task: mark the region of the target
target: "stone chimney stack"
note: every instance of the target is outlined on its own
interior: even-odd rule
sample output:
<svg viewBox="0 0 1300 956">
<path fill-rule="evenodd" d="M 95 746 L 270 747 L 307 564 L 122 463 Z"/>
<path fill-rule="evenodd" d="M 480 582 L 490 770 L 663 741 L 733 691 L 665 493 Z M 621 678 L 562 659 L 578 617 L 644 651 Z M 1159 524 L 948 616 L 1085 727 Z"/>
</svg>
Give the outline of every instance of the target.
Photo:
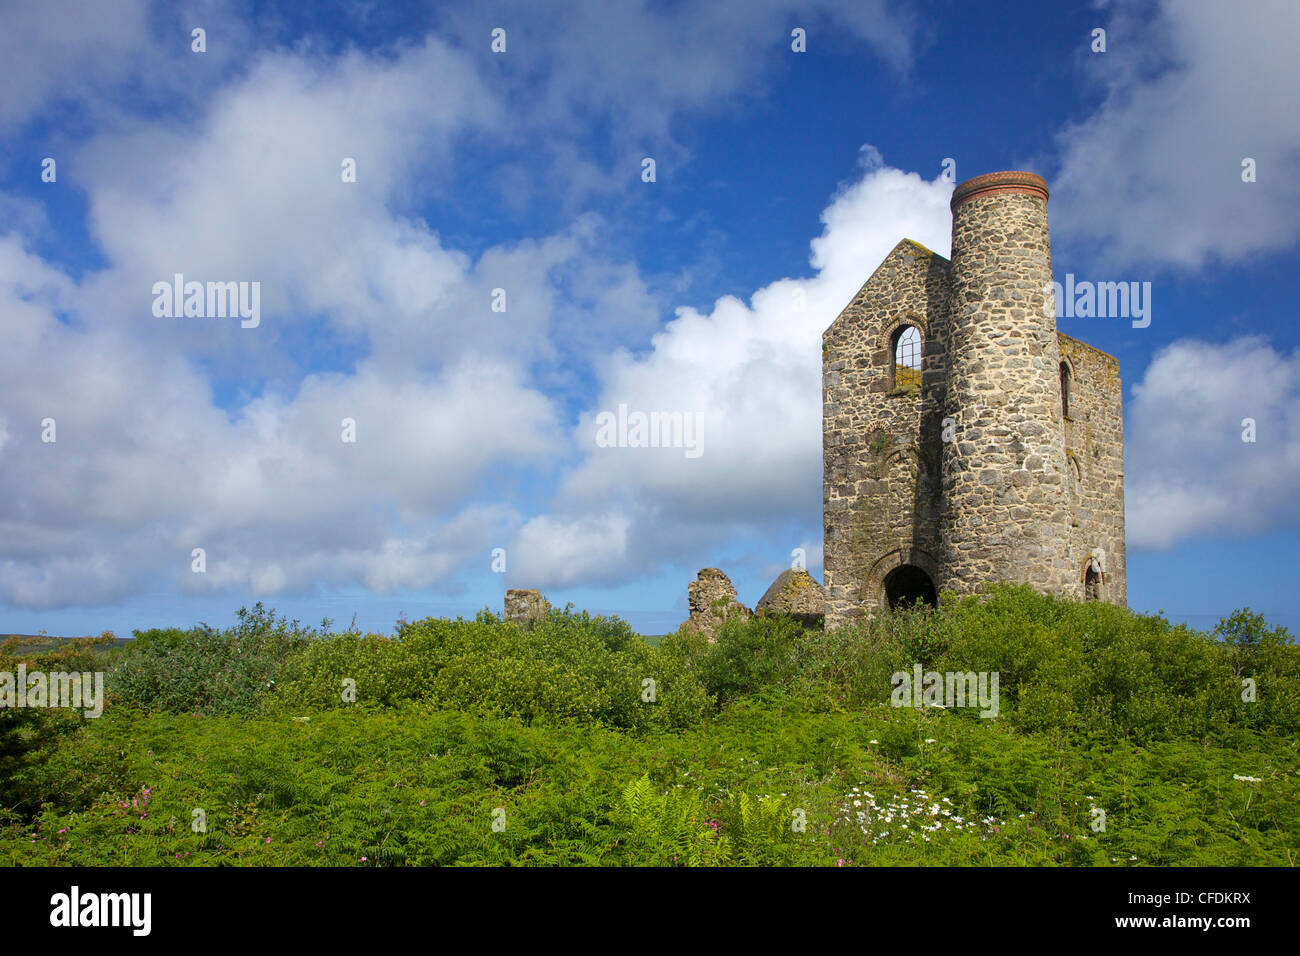
<svg viewBox="0 0 1300 956">
<path fill-rule="evenodd" d="M 940 519 L 941 588 L 969 593 L 973 582 L 998 579 L 1027 582 L 1044 591 L 1069 591 L 1074 573 L 1069 563 L 1070 516 L 1059 368 L 1060 356 L 1051 289 L 1052 274 L 1047 212 L 1048 190 L 1044 180 L 1032 172 L 1009 171 L 986 174 L 960 184 L 952 195 L 952 292 L 950 318 L 949 386 L 944 414 L 956 420 L 955 437 L 942 446 L 943 512 Z"/>
</svg>

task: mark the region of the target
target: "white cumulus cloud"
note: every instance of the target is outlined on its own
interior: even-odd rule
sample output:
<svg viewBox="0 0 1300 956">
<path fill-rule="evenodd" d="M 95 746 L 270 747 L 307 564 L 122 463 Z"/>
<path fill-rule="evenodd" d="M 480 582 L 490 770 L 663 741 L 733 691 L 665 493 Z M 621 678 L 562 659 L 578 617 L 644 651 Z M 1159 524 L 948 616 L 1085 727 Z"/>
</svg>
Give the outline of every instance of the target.
<svg viewBox="0 0 1300 956">
<path fill-rule="evenodd" d="M 1159 351 L 1134 389 L 1127 416 L 1126 449 L 1126 532 L 1130 549 L 1166 549 L 1189 539 L 1208 536 L 1233 537 L 1300 528 L 1300 502 L 1295 492 L 1300 465 L 1300 352 L 1280 353 L 1261 338 L 1250 337 L 1216 345 L 1192 340 L 1179 341 Z M 1248 418 L 1254 421 L 1254 442 L 1243 441 Z"/>
<path fill-rule="evenodd" d="M 841 189 L 822 214 L 823 233 L 811 243 L 814 275 L 805 279 L 780 279 L 756 291 L 747 304 L 731 296 L 718 299 L 707 314 L 685 307 L 652 340 L 652 348 L 641 356 L 619 350 L 602 366 L 599 399 L 581 414 L 573 441 L 584 459 L 565 479 L 551 514 L 531 525 L 532 544 L 544 533 L 560 542 L 586 541 L 592 550 L 590 581 L 616 582 L 630 572 L 625 553 L 629 547 L 641 574 L 662 560 L 693 560 L 742 530 L 775 530 L 794 536 L 784 554 L 821 528 L 821 335 L 899 240 L 909 237 L 946 256 L 950 245 L 950 184 L 885 166 L 869 147 L 861 177 Z M 698 415 L 702 425 L 699 457 L 677 448 L 596 447 L 597 415 L 617 412 L 620 403 L 634 411 Z M 619 535 L 590 535 L 586 509 L 621 514 L 628 530 Z M 570 580 L 559 566 L 539 566 L 530 586 L 555 586 Z"/>
<path fill-rule="evenodd" d="M 1296 69 L 1296 38 L 1300 33 L 1300 6 L 1289 0 L 1258 0 L 1227 4 L 1211 0 L 1164 0 L 1149 17 L 1150 5 L 1125 0 L 1110 8 L 1107 53 L 1086 54 L 1086 73 L 1104 88 L 1104 103 L 1086 119 L 1066 126 L 1059 135 L 1060 171 L 1053 181 L 1053 222 L 1060 236 L 1078 240 L 1109 265 L 1154 264 L 1197 267 L 1209 261 L 1237 262 L 1255 254 L 1291 249 L 1300 233 L 1300 125 L 1294 121 L 1296 103 L 1300 101 L 1300 70 Z M 1242 162 L 1248 158 L 1256 163 L 1256 182 L 1242 182 Z"/>
</svg>

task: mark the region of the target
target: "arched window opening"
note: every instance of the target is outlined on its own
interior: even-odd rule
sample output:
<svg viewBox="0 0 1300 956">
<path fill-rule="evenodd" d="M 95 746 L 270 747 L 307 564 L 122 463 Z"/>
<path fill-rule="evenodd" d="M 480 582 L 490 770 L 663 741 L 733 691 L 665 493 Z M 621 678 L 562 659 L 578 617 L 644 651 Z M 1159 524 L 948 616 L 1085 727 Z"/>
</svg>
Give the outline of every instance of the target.
<svg viewBox="0 0 1300 956">
<path fill-rule="evenodd" d="M 1059 370 L 1062 401 L 1062 410 L 1063 418 L 1070 418 L 1070 410 L 1071 373 L 1067 363 L 1061 361 Z"/>
<path fill-rule="evenodd" d="M 1086 601 L 1094 601 L 1101 600 L 1102 592 L 1102 587 L 1105 581 L 1106 559 L 1105 551 L 1099 547 L 1094 549 L 1090 554 L 1084 570 L 1084 592 Z"/>
<path fill-rule="evenodd" d="M 913 326 L 905 326 L 897 332 L 894 341 L 894 387 L 899 388 L 920 386 L 922 371 L 922 342 L 919 330 Z"/>
<path fill-rule="evenodd" d="M 1087 601 L 1098 601 L 1101 597 L 1101 575 L 1090 565 L 1085 574 L 1085 596 Z"/>
<path fill-rule="evenodd" d="M 937 606 L 937 597 L 934 585 L 928 574 L 920 568 L 913 565 L 903 564 L 890 571 L 883 581 L 886 600 L 891 609 L 922 604 L 926 604 L 932 607 Z"/>
</svg>

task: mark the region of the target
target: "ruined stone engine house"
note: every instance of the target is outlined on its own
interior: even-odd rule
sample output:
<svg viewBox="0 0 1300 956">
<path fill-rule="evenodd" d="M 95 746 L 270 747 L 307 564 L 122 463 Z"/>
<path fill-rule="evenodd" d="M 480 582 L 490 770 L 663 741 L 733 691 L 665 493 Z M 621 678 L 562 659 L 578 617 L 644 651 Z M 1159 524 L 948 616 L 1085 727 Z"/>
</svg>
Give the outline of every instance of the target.
<svg viewBox="0 0 1300 956">
<path fill-rule="evenodd" d="M 973 594 L 984 581 L 1023 581 L 1048 594 L 1126 603 L 1121 386 L 1117 359 L 1056 330 L 1045 180 L 1030 172 L 994 172 L 962 183 L 952 194 L 952 257 L 950 261 L 905 238 L 894 248 L 823 335 L 823 416 L 826 627 L 837 626 L 902 602 L 929 601 L 944 590 Z"/>
</svg>

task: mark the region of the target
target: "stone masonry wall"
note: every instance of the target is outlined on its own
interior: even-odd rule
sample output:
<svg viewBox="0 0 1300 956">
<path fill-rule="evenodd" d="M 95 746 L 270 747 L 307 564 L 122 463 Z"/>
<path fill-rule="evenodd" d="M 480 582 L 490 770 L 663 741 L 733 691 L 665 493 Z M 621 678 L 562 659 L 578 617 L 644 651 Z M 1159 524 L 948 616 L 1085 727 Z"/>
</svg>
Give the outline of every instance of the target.
<svg viewBox="0 0 1300 956">
<path fill-rule="evenodd" d="M 979 193 L 961 202 L 961 187 L 954 195 L 951 340 L 949 402 L 958 424 L 955 442 L 944 443 L 942 539 L 938 588 L 971 594 L 985 580 L 1024 581 L 1046 592 L 1067 593 L 1075 581 L 1069 546 L 1069 502 L 1060 400 L 1059 351 L 1054 315 L 1047 303 L 1051 274 L 1045 185 L 1040 196 L 1011 190 Z"/>
<path fill-rule="evenodd" d="M 1030 583 L 1042 592 L 1084 598 L 1084 572 L 1093 549 L 1104 549 L 1106 565 L 1100 599 L 1125 604 L 1122 396 L 1116 359 L 1057 331 L 1049 296 L 1051 270 L 1046 184 L 1033 174 L 1007 172 L 978 177 L 959 186 L 953 197 L 953 258 L 951 262 L 908 240 L 900 241 L 823 335 L 824 572 L 827 628 L 848 624 L 881 608 L 888 573 L 903 564 L 921 568 L 939 590 L 973 593 L 985 581 L 1007 580 Z M 921 388 L 895 388 L 893 335 L 909 324 L 923 336 Z M 1060 370 L 1063 361 L 1070 370 L 1069 416 L 1063 415 Z M 942 442 L 943 418 L 955 419 L 955 441 Z"/>
<path fill-rule="evenodd" d="M 948 261 L 908 239 L 899 243 L 823 336 L 824 572 L 827 627 L 848 623 L 879 605 L 884 575 L 900 564 L 917 563 L 934 575 L 938 543 L 940 425 L 946 377 L 946 322 L 950 283 Z M 922 375 L 919 395 L 895 388 L 893 380 L 893 335 L 906 324 L 916 327 L 922 335 Z"/>
<path fill-rule="evenodd" d="M 1126 603 L 1125 540 L 1124 520 L 1122 391 L 1117 359 L 1065 334 L 1058 334 L 1061 356 L 1071 370 L 1069 415 L 1065 420 L 1065 435 L 1071 496 L 1071 559 L 1075 574 L 1072 594 L 1082 597 L 1085 565 L 1091 550 L 1099 546 L 1105 550 L 1106 568 L 1100 599 L 1122 605 Z"/>
</svg>

